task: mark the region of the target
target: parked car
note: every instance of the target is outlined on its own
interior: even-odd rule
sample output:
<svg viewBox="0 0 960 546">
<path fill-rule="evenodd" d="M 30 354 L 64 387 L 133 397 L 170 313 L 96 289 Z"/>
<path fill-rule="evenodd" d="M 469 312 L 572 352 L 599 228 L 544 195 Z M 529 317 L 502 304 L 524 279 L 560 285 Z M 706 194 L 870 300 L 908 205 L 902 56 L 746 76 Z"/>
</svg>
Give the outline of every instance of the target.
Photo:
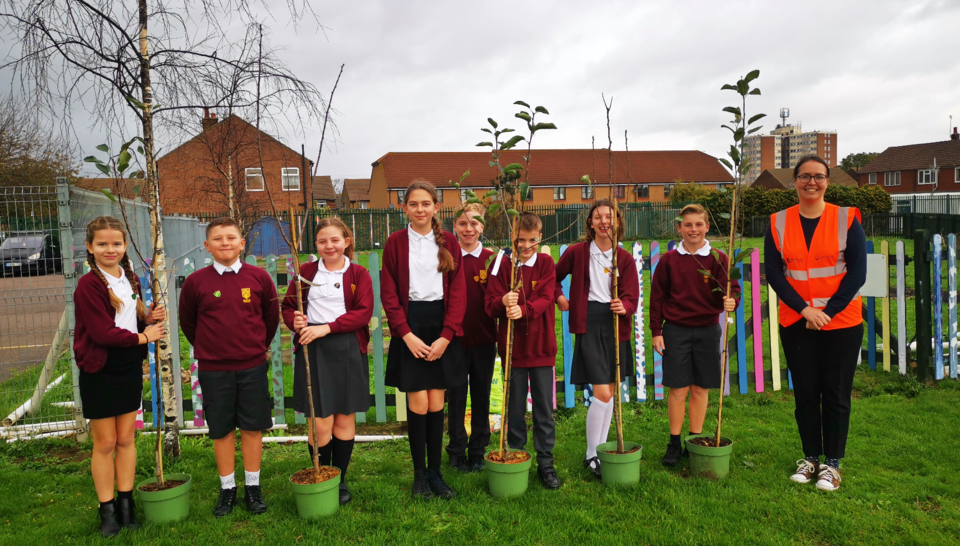
<svg viewBox="0 0 960 546">
<path fill-rule="evenodd" d="M 0 245 L 0 260 L 3 275 L 38 275 L 61 271 L 61 256 L 59 239 L 48 232 L 12 232 Z"/>
</svg>

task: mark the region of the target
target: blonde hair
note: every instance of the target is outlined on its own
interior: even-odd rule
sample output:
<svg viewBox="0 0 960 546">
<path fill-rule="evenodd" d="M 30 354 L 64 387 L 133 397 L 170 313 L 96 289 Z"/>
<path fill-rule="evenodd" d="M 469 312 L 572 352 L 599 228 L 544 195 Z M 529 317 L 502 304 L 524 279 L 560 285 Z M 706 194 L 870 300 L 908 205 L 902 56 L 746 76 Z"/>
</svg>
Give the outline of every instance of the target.
<svg viewBox="0 0 960 546">
<path fill-rule="evenodd" d="M 701 214 L 705 222 L 705 223 L 709 225 L 709 217 L 708 213 L 705 208 L 698 204 L 693 203 L 684 206 L 679 213 L 678 217 L 682 218 L 687 215 L 694 214 Z"/>
<path fill-rule="evenodd" d="M 354 238 L 350 229 L 337 217 L 328 217 L 320 220 L 317 225 L 315 232 L 315 238 L 318 236 L 320 231 L 327 227 L 334 227 L 338 228 L 345 239 L 349 239 L 349 243 L 344 252 L 350 261 L 356 260 Z"/>
<path fill-rule="evenodd" d="M 445 244 L 446 240 L 440 223 L 434 214 L 431 218 L 432 229 L 435 237 L 435 241 L 438 246 L 438 271 L 444 274 L 453 272 L 456 266 L 454 259 L 450 252 L 446 249 Z M 411 183 L 406 189 L 403 204 L 407 204 L 413 191 L 418 190 L 426 191 L 430 196 L 434 204 L 438 204 L 439 200 L 436 187 L 430 183 L 422 180 Z"/>
<path fill-rule="evenodd" d="M 476 203 L 469 203 L 464 200 L 455 210 L 455 218 L 459 218 L 460 215 L 467 212 L 474 212 L 478 213 L 481 217 L 485 216 L 486 212 L 486 208 L 482 204 Z"/>
<path fill-rule="evenodd" d="M 125 245 L 129 243 L 127 232 L 123 223 L 117 218 L 110 216 L 99 216 L 89 223 L 86 230 L 86 243 L 92 245 L 97 232 L 103 230 L 114 230 L 122 233 Z M 140 286 L 129 260 L 129 256 L 126 251 L 120 261 L 121 269 L 128 280 L 134 293 L 138 296 L 136 306 L 138 319 L 143 320 L 147 317 L 147 311 L 143 302 Z M 91 270 L 107 288 L 111 305 L 119 314 L 124 304 L 114 292 L 97 264 L 93 253 L 87 252 L 87 262 Z"/>
</svg>

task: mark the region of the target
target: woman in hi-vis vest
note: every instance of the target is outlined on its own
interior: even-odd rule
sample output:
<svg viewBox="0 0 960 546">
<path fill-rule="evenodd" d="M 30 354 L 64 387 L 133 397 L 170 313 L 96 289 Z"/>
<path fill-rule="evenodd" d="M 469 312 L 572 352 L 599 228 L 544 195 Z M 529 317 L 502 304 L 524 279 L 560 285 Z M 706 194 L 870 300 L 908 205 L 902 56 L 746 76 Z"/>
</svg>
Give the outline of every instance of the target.
<svg viewBox="0 0 960 546">
<path fill-rule="evenodd" d="M 799 483 L 808 483 L 816 477 L 816 488 L 834 492 L 840 485 L 839 461 L 844 455 L 850 417 L 852 384 L 863 337 L 863 331 L 860 290 L 866 279 L 866 243 L 858 209 L 825 203 L 824 197 L 829 181 L 829 165 L 818 156 L 804 156 L 794 168 L 794 185 L 799 197 L 799 204 L 772 215 L 765 242 L 765 269 L 767 280 L 779 297 L 779 331 L 788 366 L 792 376 L 796 404 L 795 415 L 804 455 L 791 479 Z"/>
</svg>

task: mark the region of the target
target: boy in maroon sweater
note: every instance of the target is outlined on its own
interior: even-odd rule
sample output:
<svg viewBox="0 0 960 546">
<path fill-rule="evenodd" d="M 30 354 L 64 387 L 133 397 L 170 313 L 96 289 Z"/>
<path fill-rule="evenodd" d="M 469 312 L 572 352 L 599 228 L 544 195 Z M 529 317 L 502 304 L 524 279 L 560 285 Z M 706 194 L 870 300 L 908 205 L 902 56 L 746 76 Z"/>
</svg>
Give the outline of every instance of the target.
<svg viewBox="0 0 960 546">
<path fill-rule="evenodd" d="M 486 310 L 490 316 L 499 319 L 498 344 L 501 359 L 506 359 L 508 318 L 514 321 L 513 329 L 510 389 L 508 404 L 508 441 L 510 449 L 523 449 L 527 441 L 525 417 L 527 386 L 529 381 L 532 396 L 534 439 L 540 480 L 547 489 L 556 489 L 562 486 L 555 469 L 552 451 L 555 444 L 555 427 L 552 407 L 555 390 L 554 368 L 557 351 L 555 328 L 554 288 L 556 276 L 552 256 L 538 253 L 542 227 L 540 219 L 532 213 L 525 212 L 520 215 L 515 243 L 519 256 L 519 266 L 516 272 L 521 283 L 517 291 L 510 291 L 511 262 L 508 257 L 503 258 L 491 273 L 486 294 Z"/>
<path fill-rule="evenodd" d="M 721 312 L 734 312 L 738 299 L 725 297 L 727 279 L 725 254 L 712 248 L 705 237 L 710 227 L 705 209 L 692 203 L 681 210 L 678 231 L 683 237 L 681 244 L 661 258 L 652 280 L 650 312 L 650 324 L 654 349 L 663 356 L 663 385 L 669 388 L 668 407 L 670 439 L 662 464 L 675 467 L 683 453 L 680 437 L 685 417 L 687 392 L 690 391 L 690 435 L 701 434 L 710 390 L 720 387 L 720 337 L 722 333 L 718 317 Z M 739 284 L 733 280 L 731 294 L 739 293 Z M 715 291 L 719 286 L 724 292 Z"/>
<path fill-rule="evenodd" d="M 269 274 L 255 266 L 243 265 L 239 257 L 245 245 L 238 225 L 231 218 L 218 218 L 207 225 L 205 247 L 213 256 L 214 264 L 197 271 L 186 278 L 180 294 L 180 325 L 188 341 L 193 345 L 199 366 L 198 377 L 204 397 L 204 412 L 214 444 L 215 457 L 221 481 L 221 491 L 214 513 L 216 517 L 228 516 L 236 502 L 237 490 L 234 475 L 235 453 L 235 429 L 240 428 L 245 477 L 245 500 L 249 511 L 259 515 L 267 510 L 259 482 L 262 453 L 262 431 L 272 428 L 272 406 L 268 378 L 267 349 L 277 330 L 280 318 L 277 293 Z"/>
<path fill-rule="evenodd" d="M 471 203 L 463 206 L 461 214 L 456 218 L 454 227 L 461 249 L 461 266 L 464 272 L 467 299 L 461 344 L 468 369 L 471 404 L 471 432 L 469 440 L 469 457 L 466 457 L 468 446 L 465 418 L 468 385 L 447 389 L 449 442 L 447 448 L 451 467 L 462 472 L 478 472 L 484 469 L 484 455 L 490 439 L 489 406 L 492 379 L 496 355 L 497 321 L 486 313 L 485 306 L 488 278 L 487 263 L 493 252 L 482 247 L 479 240 L 484 227 L 481 221 L 485 212 L 481 204 Z"/>
</svg>

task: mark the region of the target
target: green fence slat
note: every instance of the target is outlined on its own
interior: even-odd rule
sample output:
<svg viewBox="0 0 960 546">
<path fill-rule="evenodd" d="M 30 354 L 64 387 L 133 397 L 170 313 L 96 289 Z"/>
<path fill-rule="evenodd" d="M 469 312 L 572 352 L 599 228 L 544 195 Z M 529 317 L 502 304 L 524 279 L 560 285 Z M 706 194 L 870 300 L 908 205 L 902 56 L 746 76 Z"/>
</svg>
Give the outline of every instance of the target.
<svg viewBox="0 0 960 546">
<path fill-rule="evenodd" d="M 270 374 L 272 378 L 275 422 L 278 424 L 285 424 L 284 384 L 283 371 L 281 332 L 279 327 L 270 345 L 271 357 L 271 370 Z M 277 257 L 271 254 L 266 257 L 266 270 L 271 277 L 275 286 L 279 289 L 277 282 Z"/>
<path fill-rule="evenodd" d="M 374 293 L 374 302 L 373 315 L 371 323 L 373 327 L 372 335 L 374 372 L 376 418 L 377 422 L 386 422 L 385 382 L 384 378 L 385 372 L 384 362 L 382 313 L 380 297 L 380 270 L 378 253 L 370 253 L 368 268 L 372 281 Z"/>
</svg>

